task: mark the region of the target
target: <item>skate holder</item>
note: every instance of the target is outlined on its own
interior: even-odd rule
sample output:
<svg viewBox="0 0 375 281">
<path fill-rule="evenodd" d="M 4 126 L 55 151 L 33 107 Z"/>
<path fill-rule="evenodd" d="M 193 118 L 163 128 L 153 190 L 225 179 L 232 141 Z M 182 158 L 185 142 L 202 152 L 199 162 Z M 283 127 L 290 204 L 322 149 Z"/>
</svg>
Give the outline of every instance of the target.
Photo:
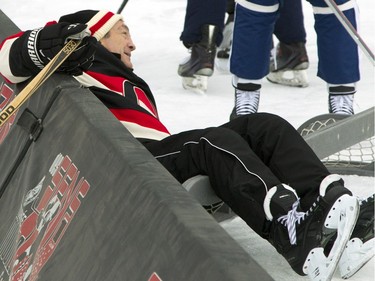
<svg viewBox="0 0 375 281">
<path fill-rule="evenodd" d="M 211 214 L 219 221 L 223 220 L 230 217 L 234 216 L 234 214 L 231 210 L 216 194 L 212 188 L 207 175 L 197 175 L 187 180 L 182 184 L 185 189 Z"/>
<path fill-rule="evenodd" d="M 217 204 L 222 202 L 222 200 L 218 197 L 217 196 L 213 190 L 210 184 L 208 176 L 202 175 L 197 175 L 187 180 L 182 184 L 185 189 L 203 206 L 207 206 Z"/>
</svg>

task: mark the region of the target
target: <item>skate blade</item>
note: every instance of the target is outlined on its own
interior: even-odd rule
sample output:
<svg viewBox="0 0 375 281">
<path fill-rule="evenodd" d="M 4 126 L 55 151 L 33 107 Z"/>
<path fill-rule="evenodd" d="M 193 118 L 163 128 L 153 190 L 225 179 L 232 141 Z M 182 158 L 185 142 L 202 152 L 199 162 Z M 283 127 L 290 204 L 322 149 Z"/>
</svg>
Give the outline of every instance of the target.
<svg viewBox="0 0 375 281">
<path fill-rule="evenodd" d="M 375 243 L 375 238 L 373 238 L 368 241 L 364 243 L 358 238 L 352 238 L 347 244 L 339 263 L 339 268 L 340 274 L 343 279 L 347 279 L 354 275 L 357 272 L 373 257 L 375 253 L 374 249 Z"/>
<path fill-rule="evenodd" d="M 308 82 L 307 74 L 305 70 L 288 70 L 284 71 L 271 72 L 266 76 L 267 80 L 273 83 L 287 86 L 296 87 L 308 87 L 309 83 Z"/>
<path fill-rule="evenodd" d="M 354 228 L 356 222 L 359 214 L 359 204 L 357 198 L 347 195 L 343 195 L 335 202 L 327 216 L 324 224 L 326 228 L 337 230 L 337 238 L 327 258 L 324 253 L 324 248 L 319 247 L 311 250 L 307 257 L 303 267 L 303 272 L 308 275 L 311 280 L 316 281 L 330 281 L 337 267 L 346 245 Z"/>
<path fill-rule="evenodd" d="M 190 90 L 197 93 L 201 94 L 205 94 L 207 90 L 208 82 L 208 77 L 206 76 L 198 75 L 194 75 L 194 77 L 183 77 L 182 80 L 182 84 L 184 89 Z"/>
</svg>

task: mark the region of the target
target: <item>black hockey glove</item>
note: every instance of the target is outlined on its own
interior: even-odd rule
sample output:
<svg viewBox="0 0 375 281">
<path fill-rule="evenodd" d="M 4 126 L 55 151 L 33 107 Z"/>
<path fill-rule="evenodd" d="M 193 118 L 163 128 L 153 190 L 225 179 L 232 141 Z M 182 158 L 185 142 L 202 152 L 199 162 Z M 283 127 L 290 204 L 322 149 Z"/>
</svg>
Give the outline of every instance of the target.
<svg viewBox="0 0 375 281">
<path fill-rule="evenodd" d="M 81 43 L 78 47 L 66 60 L 58 69 L 57 71 L 67 73 L 71 75 L 81 75 L 83 70 L 87 70 L 91 65 L 94 57 L 96 39 L 90 36 L 90 32 L 86 30 L 87 25 L 81 24 L 71 24 L 62 22 L 50 25 L 43 28 L 30 31 L 25 43 L 27 45 L 23 49 L 23 57 L 32 72 L 36 74 L 57 54 L 70 39 L 74 39 L 76 40 L 83 39 Z"/>
</svg>

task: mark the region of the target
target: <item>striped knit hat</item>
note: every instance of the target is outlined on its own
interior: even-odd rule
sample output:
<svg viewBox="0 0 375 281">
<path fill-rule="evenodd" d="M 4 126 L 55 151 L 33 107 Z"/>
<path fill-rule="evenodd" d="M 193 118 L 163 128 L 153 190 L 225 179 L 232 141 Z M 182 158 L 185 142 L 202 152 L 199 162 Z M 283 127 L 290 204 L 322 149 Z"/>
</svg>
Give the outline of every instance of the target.
<svg viewBox="0 0 375 281">
<path fill-rule="evenodd" d="M 115 14 L 111 12 L 107 11 L 84 10 L 75 13 L 62 16 L 59 20 L 59 22 L 78 23 L 87 24 L 92 36 L 96 38 L 98 41 L 104 37 L 108 32 L 118 21 L 123 19 L 120 14 Z"/>
</svg>

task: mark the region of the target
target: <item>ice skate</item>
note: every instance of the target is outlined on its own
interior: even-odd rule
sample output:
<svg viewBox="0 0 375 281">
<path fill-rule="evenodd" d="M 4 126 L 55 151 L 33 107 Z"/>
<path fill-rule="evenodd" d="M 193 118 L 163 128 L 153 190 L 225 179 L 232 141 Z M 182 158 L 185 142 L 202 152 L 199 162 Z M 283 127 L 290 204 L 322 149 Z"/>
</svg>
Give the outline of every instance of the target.
<svg viewBox="0 0 375 281">
<path fill-rule="evenodd" d="M 257 112 L 258 110 L 260 95 L 260 90 L 253 90 L 247 91 L 245 90 L 235 89 L 235 105 L 232 111 L 230 116 L 230 120 L 232 120 L 240 116 Z"/>
<path fill-rule="evenodd" d="M 355 86 L 336 86 L 328 85 L 329 97 L 329 113 L 340 114 L 351 115 L 355 114 L 354 113 L 353 107 L 354 95 L 356 91 Z"/>
<path fill-rule="evenodd" d="M 271 53 L 270 68 L 270 72 L 267 76 L 267 80 L 273 83 L 285 85 L 295 87 L 308 87 L 308 80 L 306 70 L 308 68 L 309 64 L 308 58 L 305 46 L 305 43 L 299 43 L 287 44 L 280 42 L 277 46 Z"/>
<path fill-rule="evenodd" d="M 294 87 L 302 87 L 300 88 L 308 87 L 308 79 L 307 74 L 305 70 L 282 70 L 284 71 L 270 72 L 267 76 L 267 80 L 273 83 L 278 84 Z"/>
<path fill-rule="evenodd" d="M 208 76 L 200 75 L 193 75 L 193 77 L 182 77 L 182 84 L 184 89 L 190 90 L 199 94 L 205 94 L 207 90 L 208 84 Z"/>
<path fill-rule="evenodd" d="M 190 49 L 191 53 L 189 57 L 183 62 L 179 65 L 178 69 L 178 73 L 182 78 L 183 88 L 203 93 L 206 92 L 208 83 L 208 77 L 212 76 L 214 71 L 214 62 L 216 54 L 216 41 L 217 27 L 212 25 L 204 25 L 202 28 L 202 40 L 198 43 L 192 45 Z"/>
<path fill-rule="evenodd" d="M 374 256 L 375 252 L 374 245 L 375 247 L 374 232 L 374 195 L 373 195 L 364 200 L 360 200 L 360 209 L 357 222 L 350 239 L 347 244 L 339 263 L 339 271 L 342 278 L 345 279 L 349 278 L 355 274 L 359 270 Z"/>
<path fill-rule="evenodd" d="M 280 254 L 287 260 L 295 272 L 301 275 L 308 275 L 311 280 L 318 281 L 330 280 L 338 265 L 341 256 L 353 230 L 358 216 L 359 208 L 358 200 L 342 185 L 342 182 L 337 175 L 330 175 L 323 180 L 320 189 L 320 195 L 307 212 L 303 212 L 300 207 L 298 198 L 294 190 L 285 185 L 279 185 L 268 191 L 264 203 L 264 207 L 267 218 L 272 222 L 270 227 L 269 240 Z M 336 238 L 330 251 L 326 255 L 323 248 L 336 236 Z"/>
</svg>

